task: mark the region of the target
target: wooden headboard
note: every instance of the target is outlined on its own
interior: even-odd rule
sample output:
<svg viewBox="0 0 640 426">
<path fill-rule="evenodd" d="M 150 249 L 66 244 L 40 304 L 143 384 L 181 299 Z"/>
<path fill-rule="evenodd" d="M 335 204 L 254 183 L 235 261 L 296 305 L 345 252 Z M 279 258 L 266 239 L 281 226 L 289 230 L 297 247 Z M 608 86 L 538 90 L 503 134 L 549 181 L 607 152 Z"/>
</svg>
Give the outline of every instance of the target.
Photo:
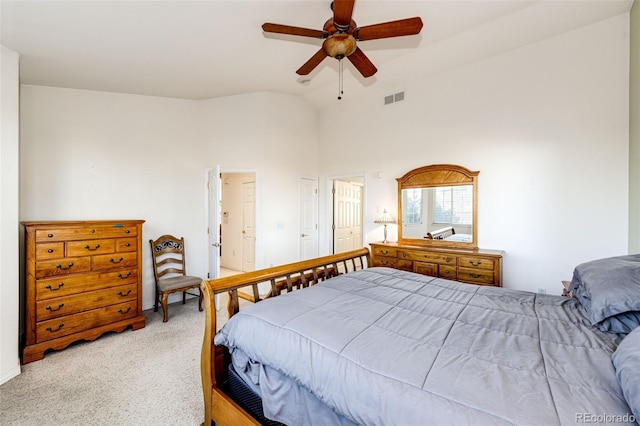
<svg viewBox="0 0 640 426">
<path fill-rule="evenodd" d="M 259 423 L 238 405 L 226 394 L 223 386 L 226 374 L 226 366 L 230 360 L 225 347 L 215 346 L 213 341 L 216 331 L 216 314 L 215 295 L 229 293 L 229 303 L 227 307 L 230 317 L 240 310 L 238 290 L 249 286 L 253 292 L 253 302 L 258 302 L 267 298 L 280 295 L 283 290 L 290 291 L 316 284 L 334 276 L 366 268 L 370 265 L 370 254 L 367 248 L 357 250 L 288 264 L 213 280 L 204 280 L 201 285 L 205 304 L 205 328 L 201 356 L 201 371 L 205 410 L 205 420 L 204 425 L 209 426 L 213 420 L 217 426 L 232 425 L 258 425 Z M 261 297 L 258 285 L 266 282 L 271 287 L 266 297 Z"/>
</svg>

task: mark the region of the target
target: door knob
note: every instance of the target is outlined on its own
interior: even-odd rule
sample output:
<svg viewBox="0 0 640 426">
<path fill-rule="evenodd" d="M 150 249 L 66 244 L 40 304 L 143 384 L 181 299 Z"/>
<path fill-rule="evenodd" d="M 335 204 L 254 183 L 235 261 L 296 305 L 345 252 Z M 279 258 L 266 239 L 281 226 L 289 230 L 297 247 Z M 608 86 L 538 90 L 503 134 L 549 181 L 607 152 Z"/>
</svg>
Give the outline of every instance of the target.
<svg viewBox="0 0 640 426">
<path fill-rule="evenodd" d="M 212 246 L 215 247 L 220 247 L 223 245 L 220 243 L 213 243 Z"/>
<path fill-rule="evenodd" d="M 301 234 L 301 237 L 306 237 L 309 235 L 307 234 L 303 234 L 305 233 Z"/>
</svg>

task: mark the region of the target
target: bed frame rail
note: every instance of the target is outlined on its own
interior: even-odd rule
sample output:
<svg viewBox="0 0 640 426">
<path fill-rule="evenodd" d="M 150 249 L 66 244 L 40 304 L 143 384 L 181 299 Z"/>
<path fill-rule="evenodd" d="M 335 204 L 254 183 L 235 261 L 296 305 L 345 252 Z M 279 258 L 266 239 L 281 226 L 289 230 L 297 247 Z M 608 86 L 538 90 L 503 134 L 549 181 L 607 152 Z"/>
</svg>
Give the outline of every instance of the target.
<svg viewBox="0 0 640 426">
<path fill-rule="evenodd" d="M 288 264 L 213 280 L 204 280 L 201 285 L 205 304 L 205 328 L 201 356 L 201 371 L 205 411 L 204 425 L 209 426 L 214 421 L 217 426 L 232 425 L 258 425 L 259 423 L 230 398 L 223 389 L 228 361 L 228 353 L 224 347 L 217 347 L 212 343 L 217 330 L 216 317 L 216 294 L 229 293 L 229 303 L 227 307 L 230 317 L 239 311 L 239 290 L 248 287 L 252 289 L 254 302 L 280 295 L 284 289 L 288 292 L 313 285 L 335 276 L 357 270 L 364 269 L 370 265 L 370 254 L 367 248 Z M 267 283 L 270 289 L 264 297 L 260 296 L 259 285 L 263 283 Z"/>
</svg>

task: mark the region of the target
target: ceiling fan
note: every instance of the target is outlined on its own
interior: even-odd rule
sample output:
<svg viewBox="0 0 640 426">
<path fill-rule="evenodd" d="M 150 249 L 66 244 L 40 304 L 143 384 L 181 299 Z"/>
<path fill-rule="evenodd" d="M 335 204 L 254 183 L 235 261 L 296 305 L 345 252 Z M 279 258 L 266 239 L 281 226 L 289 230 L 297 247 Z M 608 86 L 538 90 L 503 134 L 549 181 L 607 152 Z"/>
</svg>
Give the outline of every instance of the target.
<svg viewBox="0 0 640 426">
<path fill-rule="evenodd" d="M 357 45 L 357 41 L 363 41 L 411 35 L 416 35 L 421 31 L 423 24 L 420 17 L 415 17 L 360 27 L 358 27 L 352 17 L 355 0 L 335 0 L 330 4 L 334 16 L 326 21 L 322 30 L 317 30 L 271 23 L 265 23 L 261 26 L 264 32 L 292 35 L 324 39 L 322 48 L 295 72 L 300 75 L 307 75 L 321 63 L 327 56 L 335 58 L 340 61 L 346 57 L 365 78 L 375 74 L 378 70 Z"/>
</svg>

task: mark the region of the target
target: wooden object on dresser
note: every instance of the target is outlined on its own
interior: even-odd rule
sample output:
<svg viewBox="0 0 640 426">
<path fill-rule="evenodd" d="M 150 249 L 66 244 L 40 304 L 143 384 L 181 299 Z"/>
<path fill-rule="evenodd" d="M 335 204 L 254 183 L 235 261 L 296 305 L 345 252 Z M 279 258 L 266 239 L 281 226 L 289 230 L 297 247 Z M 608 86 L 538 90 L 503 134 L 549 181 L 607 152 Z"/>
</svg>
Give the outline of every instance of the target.
<svg viewBox="0 0 640 426">
<path fill-rule="evenodd" d="M 565 280 L 562 281 L 563 287 L 562 295 L 568 297 L 573 297 L 573 292 L 568 290 L 571 284 L 571 281 L 563 281 Z"/>
<path fill-rule="evenodd" d="M 428 246 L 400 242 L 396 243 L 371 243 L 372 266 L 384 266 L 457 281 L 483 285 L 502 286 L 502 262 L 503 252 L 496 250 L 470 249 Z"/>
<path fill-rule="evenodd" d="M 126 220 L 120 221 L 22 222 L 25 229 L 26 264 L 25 345 L 23 351 L 23 364 L 42 359 L 47 349 L 63 349 L 73 342 L 80 340 L 94 340 L 105 332 L 112 331 L 120 332 L 130 326 L 135 330 L 145 327 L 145 319 L 142 313 L 142 274 L 141 241 L 143 220 Z"/>
</svg>

